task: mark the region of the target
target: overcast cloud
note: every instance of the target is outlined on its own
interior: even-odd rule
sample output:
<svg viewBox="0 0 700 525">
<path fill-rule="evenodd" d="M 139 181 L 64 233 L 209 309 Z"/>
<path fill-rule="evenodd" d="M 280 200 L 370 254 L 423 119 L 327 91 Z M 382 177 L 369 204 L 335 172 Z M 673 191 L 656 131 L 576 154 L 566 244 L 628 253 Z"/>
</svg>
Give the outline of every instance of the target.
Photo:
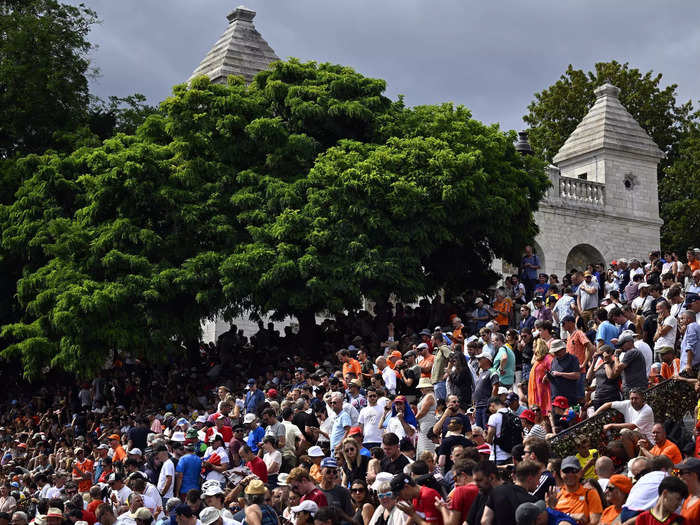
<svg viewBox="0 0 700 525">
<path fill-rule="evenodd" d="M 498 122 L 505 129 L 523 129 L 522 117 L 534 93 L 554 83 L 570 63 L 587 71 L 597 62 L 615 59 L 645 70 L 663 72 L 665 84 L 678 83 L 681 101 L 700 99 L 700 1 L 624 1 L 560 0 L 556 1 L 442 0 L 423 1 L 413 0 L 247 0 L 246 6 L 257 11 L 255 26 L 281 58 L 290 57 L 349 65 L 365 75 L 386 79 L 388 97 L 404 94 L 409 105 L 450 101 L 468 106 L 475 117 L 487 123 Z M 94 28 L 89 39 L 100 47 L 93 54 L 93 63 L 101 70 L 101 77 L 93 82 L 92 91 L 103 97 L 141 92 L 155 105 L 169 95 L 172 86 L 186 80 L 228 25 L 225 16 L 238 5 L 235 0 L 86 0 L 87 5 L 97 11 L 102 23 Z"/>
</svg>

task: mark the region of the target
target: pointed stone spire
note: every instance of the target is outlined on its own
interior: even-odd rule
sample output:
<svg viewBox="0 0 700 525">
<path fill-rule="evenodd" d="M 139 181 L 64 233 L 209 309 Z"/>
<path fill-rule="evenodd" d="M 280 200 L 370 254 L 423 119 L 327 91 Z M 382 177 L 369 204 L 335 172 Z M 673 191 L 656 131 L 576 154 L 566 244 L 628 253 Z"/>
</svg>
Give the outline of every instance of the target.
<svg viewBox="0 0 700 525">
<path fill-rule="evenodd" d="M 658 159 L 663 157 L 663 153 L 652 139 L 627 110 L 623 107 L 618 98 L 620 89 L 607 83 L 595 89 L 596 101 L 589 111 L 563 145 L 553 160 L 557 164 L 579 156 L 599 150 L 613 150 L 651 157 Z"/>
<path fill-rule="evenodd" d="M 251 82 L 255 74 L 268 68 L 269 64 L 279 59 L 274 51 L 262 37 L 253 24 L 256 12 L 243 6 L 239 6 L 227 16 L 229 26 L 192 74 L 189 80 L 197 76 L 206 75 L 215 83 L 226 83 L 228 75 L 235 75 L 242 76 L 247 82 Z"/>
</svg>

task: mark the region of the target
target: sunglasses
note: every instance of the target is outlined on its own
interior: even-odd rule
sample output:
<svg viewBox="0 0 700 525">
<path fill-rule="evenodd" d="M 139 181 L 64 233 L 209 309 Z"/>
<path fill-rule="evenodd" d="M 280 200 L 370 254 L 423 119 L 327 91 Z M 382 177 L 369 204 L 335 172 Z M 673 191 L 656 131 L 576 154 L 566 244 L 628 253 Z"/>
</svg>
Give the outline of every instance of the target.
<svg viewBox="0 0 700 525">
<path fill-rule="evenodd" d="M 351 488 L 351 492 L 356 493 L 360 493 L 365 492 L 365 489 L 362 487 L 358 487 L 354 488 Z"/>
<path fill-rule="evenodd" d="M 378 493 L 378 497 L 381 498 L 388 498 L 393 497 L 393 492 L 385 492 L 383 493 Z"/>
<path fill-rule="evenodd" d="M 568 468 L 561 471 L 565 474 L 567 474 L 578 473 L 579 471 L 578 469 L 572 468 Z"/>
</svg>

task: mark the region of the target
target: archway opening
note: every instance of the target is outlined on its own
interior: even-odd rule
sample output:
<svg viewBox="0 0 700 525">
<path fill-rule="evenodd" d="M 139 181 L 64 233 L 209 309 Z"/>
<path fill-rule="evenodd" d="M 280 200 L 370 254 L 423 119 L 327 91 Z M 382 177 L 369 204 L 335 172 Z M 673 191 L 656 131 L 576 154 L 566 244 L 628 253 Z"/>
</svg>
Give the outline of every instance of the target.
<svg viewBox="0 0 700 525">
<path fill-rule="evenodd" d="M 597 249 L 590 245 L 586 244 L 580 244 L 573 247 L 568 254 L 566 261 L 566 269 L 567 273 L 574 269 L 580 271 L 584 271 L 589 264 L 602 264 L 605 268 L 605 260 L 601 253 Z"/>
<path fill-rule="evenodd" d="M 538 257 L 540 265 L 539 273 L 549 273 L 546 263 L 544 250 L 541 247 L 536 241 L 533 241 L 532 246 L 534 254 Z"/>
</svg>

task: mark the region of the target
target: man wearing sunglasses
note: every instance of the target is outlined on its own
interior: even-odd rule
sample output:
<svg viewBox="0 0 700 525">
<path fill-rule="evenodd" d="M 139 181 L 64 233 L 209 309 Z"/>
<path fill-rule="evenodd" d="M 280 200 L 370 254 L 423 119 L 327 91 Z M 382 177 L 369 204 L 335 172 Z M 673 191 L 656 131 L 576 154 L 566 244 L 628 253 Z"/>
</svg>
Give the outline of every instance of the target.
<svg viewBox="0 0 700 525">
<path fill-rule="evenodd" d="M 341 518 L 345 520 L 352 521 L 353 508 L 349 490 L 347 488 L 340 486 L 339 468 L 335 458 L 329 457 L 323 459 L 320 465 L 322 477 L 319 487 L 325 496 L 329 506 L 341 511 Z"/>
<path fill-rule="evenodd" d="M 564 482 L 564 485 L 558 494 L 556 505 L 552 505 L 555 509 L 570 515 L 574 518 L 582 521 L 591 525 L 598 525 L 602 512 L 602 505 L 601 500 L 596 490 L 583 487 L 580 482 L 582 475 L 580 461 L 574 456 L 568 456 L 562 461 L 561 468 L 561 476 Z"/>
</svg>

